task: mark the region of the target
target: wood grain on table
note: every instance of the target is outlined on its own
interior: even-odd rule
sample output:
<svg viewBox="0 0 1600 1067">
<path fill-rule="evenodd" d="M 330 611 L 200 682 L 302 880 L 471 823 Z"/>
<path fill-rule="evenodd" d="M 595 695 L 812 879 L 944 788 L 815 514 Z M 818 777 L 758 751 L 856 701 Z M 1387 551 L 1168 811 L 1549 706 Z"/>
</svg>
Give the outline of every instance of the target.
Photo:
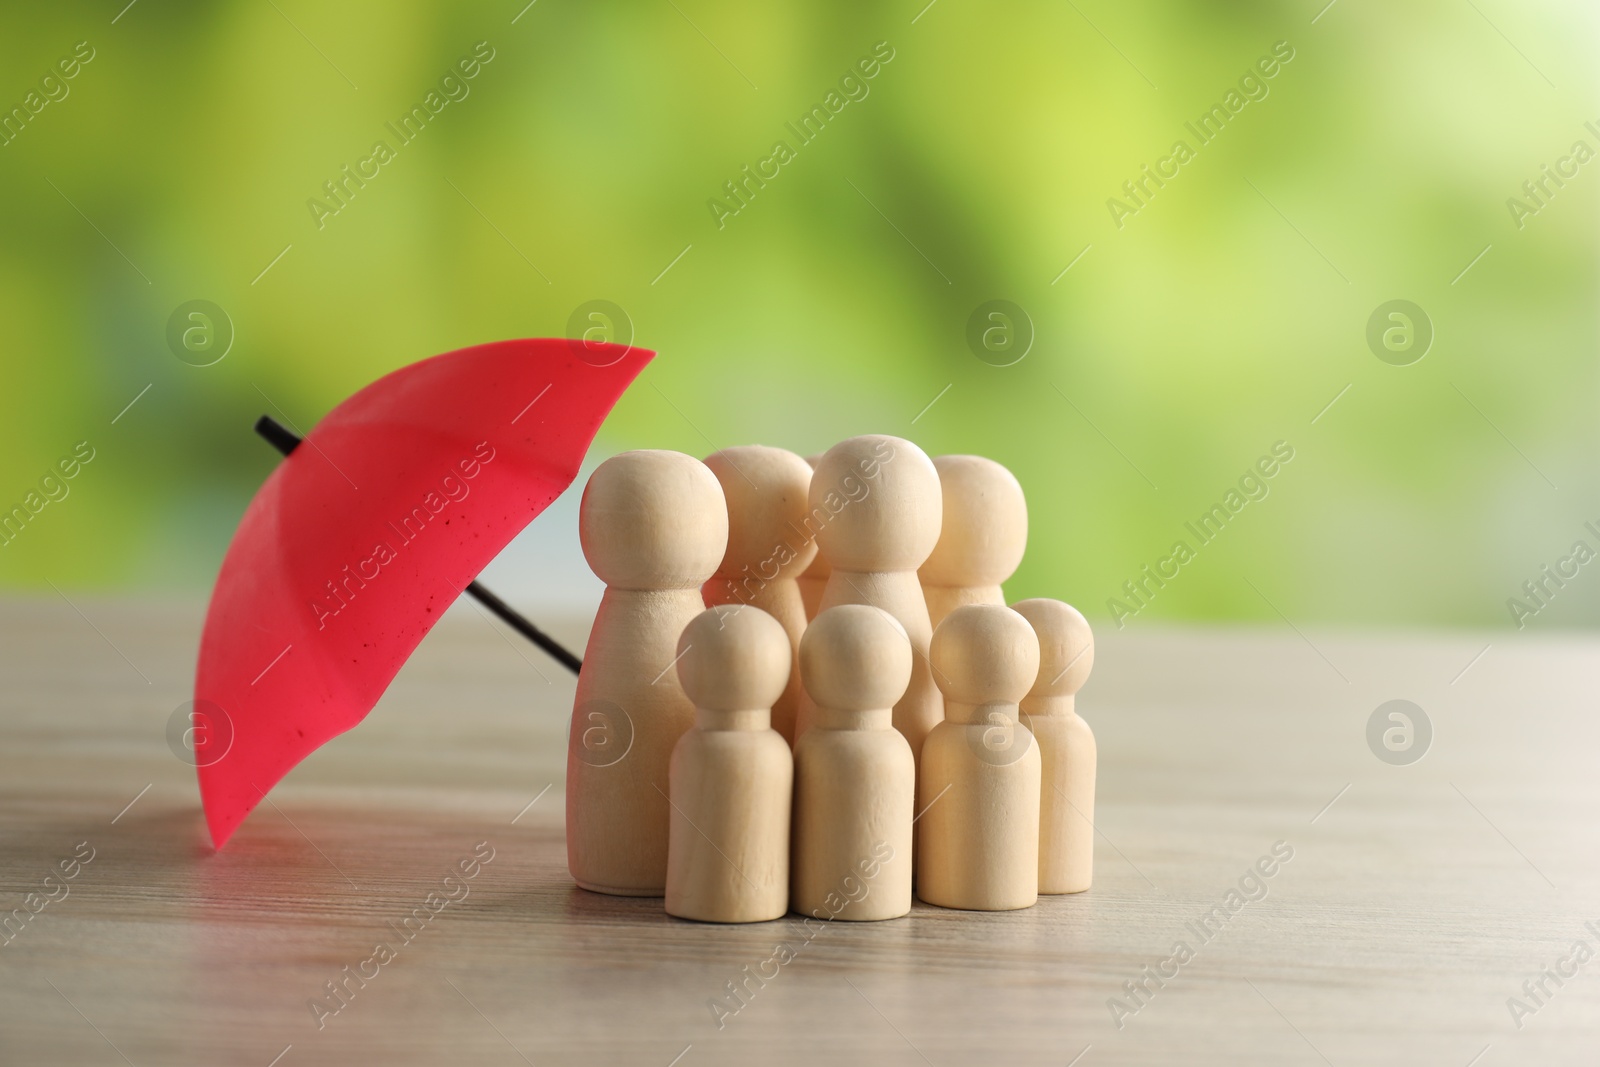
<svg viewBox="0 0 1600 1067">
<path fill-rule="evenodd" d="M 192 771 L 167 747 L 167 721 L 189 694 L 201 606 L 70 596 L 0 604 L 0 918 L 0 1064 L 642 1064 L 1160 1064 L 1594 1064 L 1600 1044 L 1600 962 L 1591 960 L 1532 1001 L 1521 987 L 1547 967 L 1572 971 L 1575 941 L 1600 949 L 1600 733 L 1595 704 L 1600 641 L 1584 636 L 1362 633 L 1301 628 L 1104 630 L 1079 709 L 1097 733 L 1100 755 L 1095 888 L 1017 913 L 971 914 L 917 906 L 909 918 L 881 923 L 703 925 L 667 918 L 659 900 L 600 897 L 573 887 L 564 866 L 562 784 L 572 676 L 475 612 L 457 610 L 429 637 L 363 726 L 325 746 L 276 788 L 221 854 L 209 848 Z M 1434 727 L 1428 755 L 1408 767 L 1380 763 L 1365 741 L 1372 710 L 1396 697 L 1422 706 Z M 1228 894 L 1279 841 L 1294 855 L 1239 893 L 1260 898 L 1229 911 Z M 581 648 L 582 622 L 552 630 Z M 473 878 L 443 879 L 477 858 Z M 1532 1008 L 1513 1020 L 1508 997 Z"/>
</svg>

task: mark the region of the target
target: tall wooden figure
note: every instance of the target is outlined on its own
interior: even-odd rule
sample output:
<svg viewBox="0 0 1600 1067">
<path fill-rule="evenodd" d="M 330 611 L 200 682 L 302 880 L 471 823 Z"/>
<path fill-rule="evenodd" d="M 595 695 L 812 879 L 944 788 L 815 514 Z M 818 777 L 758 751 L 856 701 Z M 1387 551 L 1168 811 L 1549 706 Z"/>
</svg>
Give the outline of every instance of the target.
<svg viewBox="0 0 1600 1067">
<path fill-rule="evenodd" d="M 703 609 L 700 588 L 722 559 L 727 539 L 727 510 L 717 478 L 698 460 L 674 451 L 636 451 L 617 455 L 598 467 L 585 487 L 580 510 L 580 536 L 587 562 L 607 586 L 592 628 L 576 690 L 567 761 L 566 814 L 568 867 L 579 886 L 598 892 L 632 896 L 661 896 L 667 884 L 668 765 L 674 745 L 693 722 L 695 712 L 672 669 L 681 630 Z"/>
<path fill-rule="evenodd" d="M 813 557 L 810 564 L 797 580 L 803 603 L 807 620 L 814 619 L 820 609 L 821 600 L 831 569 L 825 557 L 818 551 Z M 821 453 L 806 457 L 806 462 L 814 470 L 821 458 Z M 807 531 L 814 535 L 814 530 Z"/>
<path fill-rule="evenodd" d="M 912 845 L 915 764 L 908 741 L 892 726 L 892 705 L 902 696 L 912 672 L 912 653 L 903 627 L 884 610 L 864 605 L 840 605 L 820 613 L 808 628 L 801 644 L 801 664 L 806 690 L 816 704 L 814 722 L 794 750 L 795 780 L 790 906 L 801 915 L 824 919 L 879 920 L 906 915 L 912 904 Z"/>
<path fill-rule="evenodd" d="M 941 498 L 937 471 L 925 453 L 910 441 L 883 435 L 866 435 L 845 440 L 823 454 L 813 475 L 809 495 L 812 516 L 820 525 L 815 538 L 831 569 L 820 610 L 844 604 L 864 604 L 884 609 L 904 627 L 914 653 L 911 680 L 903 696 L 894 704 L 893 721 L 918 759 L 926 733 L 943 718 L 943 700 L 933 681 L 927 658 L 932 629 L 916 572 L 938 541 L 941 518 Z M 802 703 L 801 734 L 808 724 L 810 701 Z"/>
<path fill-rule="evenodd" d="M 744 446 L 721 450 L 707 458 L 706 464 L 721 484 L 727 503 L 729 530 L 727 550 L 713 578 L 702 589 L 706 605 L 750 604 L 772 615 L 788 633 L 792 651 L 788 685 L 772 707 L 772 726 L 792 745 L 797 710 L 802 694 L 797 650 L 808 619 L 797 580 L 818 553 L 812 534 L 805 525 L 811 468 L 798 454 L 766 446 Z"/>
<path fill-rule="evenodd" d="M 1093 636 L 1089 623 L 1075 608 L 1058 600 L 1040 598 L 1020 601 L 1012 608 L 1028 620 L 1040 642 L 1040 667 L 1036 683 L 1019 705 L 1040 749 L 1042 771 L 1039 858 L 1039 893 L 1044 894 L 1078 893 L 1089 889 L 1092 881 L 1095 789 L 1097 756 L 1095 739 L 1089 726 L 1075 711 L 1075 695 L 1088 678 L 1093 665 Z"/>
<path fill-rule="evenodd" d="M 709 922 L 737 923 L 773 920 L 785 914 L 788 906 L 791 804 L 794 766 L 788 744 L 770 726 L 770 705 L 784 690 L 793 656 L 784 627 L 763 611 L 749 606 L 722 606 L 707 610 L 686 626 L 679 644 L 678 672 L 683 688 L 696 707 L 695 725 L 678 740 L 670 761 L 671 812 L 665 910 L 675 916 Z"/>
<path fill-rule="evenodd" d="M 971 910 L 1010 910 L 1033 906 L 1038 896 L 1041 761 L 1037 745 L 1021 720 L 1018 703 L 1036 679 L 1040 660 L 1039 643 L 1026 619 L 1006 606 L 968 604 L 953 611 L 934 633 L 931 649 L 932 670 L 945 695 L 946 720 L 934 728 L 925 742 L 919 776 L 920 831 L 917 864 L 917 895 L 929 904 Z"/>
<path fill-rule="evenodd" d="M 989 458 L 971 455 L 945 455 L 932 459 L 940 478 L 942 501 L 942 526 L 937 545 L 919 570 L 932 625 L 936 627 L 951 610 L 968 603 L 1005 604 L 1000 584 L 1011 577 L 1023 559 L 1027 536 L 1027 509 L 1021 485 L 1008 469 Z"/>
</svg>

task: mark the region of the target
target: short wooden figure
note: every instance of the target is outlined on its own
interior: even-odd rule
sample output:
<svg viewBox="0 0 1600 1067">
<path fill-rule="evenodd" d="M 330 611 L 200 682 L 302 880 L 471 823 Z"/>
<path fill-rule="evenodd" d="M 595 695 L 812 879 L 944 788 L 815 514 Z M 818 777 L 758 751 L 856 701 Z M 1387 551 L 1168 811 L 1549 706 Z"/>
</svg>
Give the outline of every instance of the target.
<svg viewBox="0 0 1600 1067">
<path fill-rule="evenodd" d="M 793 787 L 793 762 L 788 743 L 770 727 L 770 707 L 784 689 L 793 656 L 784 626 L 758 608 L 736 605 L 711 608 L 692 620 L 681 635 L 677 669 L 683 689 L 696 707 L 694 726 L 682 735 L 672 753 L 670 772 L 671 811 L 665 908 L 673 916 L 709 922 L 740 923 L 777 919 L 788 911 L 791 803 Z"/>
<path fill-rule="evenodd" d="M 1036 679 L 1040 660 L 1039 643 L 1026 619 L 1012 609 L 996 605 L 966 605 L 951 612 L 933 635 L 930 653 L 933 673 L 944 694 L 946 717 L 926 738 L 919 774 L 917 896 L 932 905 L 971 910 L 1010 910 L 1033 906 L 1038 896 L 1041 762 L 1038 747 L 1021 719 L 1018 703 Z"/>
<path fill-rule="evenodd" d="M 831 569 L 826 559 L 819 550 L 814 556 L 810 564 L 797 580 L 805 610 L 807 620 L 814 619 L 820 609 L 820 603 Z M 820 453 L 806 457 L 807 463 L 814 469 L 822 457 Z"/>
<path fill-rule="evenodd" d="M 942 501 L 942 527 L 937 545 L 918 571 L 934 628 L 951 610 L 968 603 L 1005 604 L 1000 584 L 1010 578 L 1022 561 L 1027 538 L 1027 509 L 1021 485 L 1008 469 L 989 458 L 971 455 L 945 455 L 932 459 L 940 478 Z"/>
<path fill-rule="evenodd" d="M 672 451 L 636 451 L 618 455 L 599 465 L 585 488 L 580 509 L 580 538 L 588 564 L 607 586 L 591 631 L 575 695 L 567 764 L 566 811 L 568 866 L 576 882 L 585 889 L 618 895 L 661 896 L 667 884 L 668 765 L 675 743 L 694 721 L 694 710 L 672 668 L 680 633 L 704 609 L 700 589 L 723 557 L 727 538 L 727 510 L 718 480 L 700 460 Z"/>
<path fill-rule="evenodd" d="M 943 717 L 943 701 L 928 668 L 927 653 L 932 630 L 917 571 L 939 539 L 941 502 L 938 474 L 927 454 L 908 440 L 882 435 L 866 435 L 845 440 L 825 453 L 814 472 L 810 489 L 811 512 L 820 525 L 815 537 L 831 569 L 820 609 L 846 604 L 866 604 L 884 609 L 903 625 L 912 647 L 914 660 L 910 685 L 894 706 L 893 723 L 910 744 L 914 757 L 919 758 L 924 737 Z M 803 702 L 800 733 L 808 723 L 809 702 Z"/>
<path fill-rule="evenodd" d="M 840 605 L 821 612 L 802 638 L 800 661 L 807 693 L 815 700 L 814 722 L 794 750 L 795 787 L 791 879 L 791 909 L 819 919 L 878 920 L 906 915 L 912 904 L 912 845 L 915 764 L 908 741 L 892 726 L 893 708 L 912 676 L 912 652 L 904 629 L 887 611 L 864 605 Z"/>
<path fill-rule="evenodd" d="M 761 445 L 723 449 L 705 460 L 721 484 L 727 503 L 729 528 L 728 547 L 717 572 L 702 590 L 706 605 L 750 604 L 772 615 L 788 632 L 792 650 L 792 664 L 787 687 L 772 708 L 772 726 L 792 745 L 796 713 L 802 693 L 797 652 L 807 619 L 798 580 L 817 554 L 815 542 L 805 524 L 812 469 L 798 454 Z"/>
<path fill-rule="evenodd" d="M 1044 894 L 1079 893 L 1090 888 L 1092 880 L 1097 745 L 1089 725 L 1075 712 L 1075 695 L 1087 679 L 1093 666 L 1093 636 L 1089 623 L 1075 608 L 1058 600 L 1041 598 L 1019 601 L 1012 608 L 1028 620 L 1040 642 L 1040 667 L 1035 684 L 1019 705 L 1041 751 L 1042 770 L 1039 857 L 1039 893 Z"/>
</svg>

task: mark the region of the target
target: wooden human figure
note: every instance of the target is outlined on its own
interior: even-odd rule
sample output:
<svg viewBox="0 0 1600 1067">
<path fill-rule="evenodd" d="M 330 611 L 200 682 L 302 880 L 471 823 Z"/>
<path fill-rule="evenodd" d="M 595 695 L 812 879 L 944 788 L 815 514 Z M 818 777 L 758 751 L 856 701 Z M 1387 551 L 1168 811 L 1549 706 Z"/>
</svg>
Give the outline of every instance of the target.
<svg viewBox="0 0 1600 1067">
<path fill-rule="evenodd" d="M 882 920 L 907 914 L 912 902 L 912 844 L 915 764 L 908 741 L 892 726 L 892 708 L 908 684 L 913 666 L 910 644 L 903 627 L 883 609 L 862 605 L 841 605 L 823 611 L 810 623 L 801 644 L 801 670 L 816 707 L 813 723 L 794 750 L 795 785 L 791 877 L 791 908 L 800 914 L 823 919 Z"/>
<path fill-rule="evenodd" d="M 661 896 L 667 884 L 668 764 L 675 744 L 694 719 L 694 709 L 672 669 L 680 632 L 704 607 L 699 591 L 725 553 L 728 514 L 718 480 L 701 461 L 677 452 L 652 450 L 623 453 L 600 464 L 585 487 L 580 510 L 580 537 L 588 564 L 607 586 L 591 631 L 577 685 L 568 748 L 566 795 L 567 854 L 570 872 L 582 888 L 620 896 Z"/>
<path fill-rule="evenodd" d="M 788 632 L 792 654 L 788 685 L 772 707 L 772 726 L 792 745 L 795 719 L 802 693 L 797 652 L 807 619 L 797 579 L 818 553 L 815 542 L 805 523 L 812 469 L 798 454 L 761 445 L 727 448 L 708 457 L 706 463 L 721 484 L 727 504 L 729 530 L 727 550 L 714 576 L 702 588 L 705 604 L 750 604 L 772 615 Z"/>
<path fill-rule="evenodd" d="M 951 612 L 933 635 L 930 655 L 934 674 L 944 694 L 946 717 L 926 738 L 919 775 L 917 896 L 932 905 L 972 910 L 1010 910 L 1033 906 L 1038 896 L 1041 761 L 1037 745 L 1021 720 L 1018 703 L 1035 681 L 1040 661 L 1039 642 L 1025 617 L 1002 605 L 966 605 Z"/>
<path fill-rule="evenodd" d="M 777 919 L 788 911 L 791 802 L 794 764 L 788 744 L 770 726 L 770 707 L 784 689 L 793 656 L 784 626 L 758 608 L 733 605 L 709 609 L 690 622 L 680 638 L 677 670 L 683 689 L 696 707 L 694 726 L 680 737 L 671 755 L 670 780 L 671 813 L 665 898 L 665 910 L 674 916 L 710 922 L 739 923 Z"/>
<path fill-rule="evenodd" d="M 1012 608 L 1029 622 L 1040 642 L 1040 666 L 1036 682 L 1019 705 L 1039 747 L 1042 767 L 1040 836 L 1039 841 L 1039 893 L 1044 894 L 1080 893 L 1090 888 L 1092 880 L 1096 767 L 1096 743 L 1090 727 L 1075 711 L 1075 695 L 1087 679 L 1093 666 L 1093 636 L 1089 623 L 1075 608 L 1059 600 L 1041 598 L 1019 601 Z"/>
<path fill-rule="evenodd" d="M 814 556 L 810 564 L 797 580 L 808 621 L 816 617 L 819 610 L 822 597 L 831 569 L 826 559 L 819 550 Z M 821 458 L 821 453 L 806 457 L 806 461 L 814 470 Z"/>
<path fill-rule="evenodd" d="M 1006 467 L 990 459 L 973 455 L 945 455 L 932 459 L 941 481 L 942 523 L 939 540 L 919 571 L 932 626 L 936 627 L 952 609 L 968 603 L 1005 604 L 1000 584 L 1011 577 L 1023 559 L 1027 536 L 1027 508 L 1021 485 Z"/>
<path fill-rule="evenodd" d="M 916 572 L 939 539 L 941 503 L 938 475 L 929 457 L 912 442 L 884 435 L 865 435 L 843 441 L 824 454 L 813 474 L 809 497 L 819 548 L 831 567 L 820 610 L 844 604 L 866 604 L 887 610 L 905 629 L 913 651 L 912 677 L 904 695 L 894 704 L 893 721 L 918 759 L 925 735 L 943 718 L 943 700 L 931 677 L 927 655 L 932 629 Z M 803 702 L 799 734 L 809 725 L 810 702 Z"/>
</svg>

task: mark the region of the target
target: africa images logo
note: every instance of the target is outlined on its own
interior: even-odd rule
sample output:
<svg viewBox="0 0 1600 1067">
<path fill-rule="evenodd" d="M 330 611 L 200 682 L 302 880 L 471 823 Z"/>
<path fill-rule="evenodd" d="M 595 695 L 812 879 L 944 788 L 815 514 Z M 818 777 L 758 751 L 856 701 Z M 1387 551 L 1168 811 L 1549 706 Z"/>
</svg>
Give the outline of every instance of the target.
<svg viewBox="0 0 1600 1067">
<path fill-rule="evenodd" d="M 377 540 L 368 556 L 343 567 L 340 573 L 325 582 L 326 597 L 319 595 L 308 603 L 321 631 L 326 627 L 327 621 L 349 607 L 362 589 L 380 576 L 384 568 L 399 558 L 399 552 L 421 536 L 432 520 L 438 516 L 452 503 L 464 501 L 471 492 L 470 482 L 497 456 L 494 448 L 485 440 L 475 446 L 473 455 L 462 459 L 440 481 L 438 490 L 429 490 L 418 505 L 387 525 L 395 537 Z"/>
</svg>

